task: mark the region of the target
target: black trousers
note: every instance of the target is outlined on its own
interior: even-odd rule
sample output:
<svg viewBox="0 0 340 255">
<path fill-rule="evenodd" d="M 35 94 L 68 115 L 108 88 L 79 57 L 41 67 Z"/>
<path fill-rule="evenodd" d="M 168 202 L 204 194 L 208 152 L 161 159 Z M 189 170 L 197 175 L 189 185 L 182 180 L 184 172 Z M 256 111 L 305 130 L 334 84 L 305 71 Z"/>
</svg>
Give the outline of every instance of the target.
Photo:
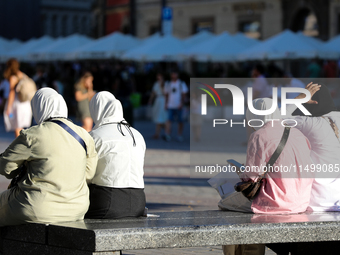
<svg viewBox="0 0 340 255">
<path fill-rule="evenodd" d="M 115 219 L 127 217 L 136 217 L 143 216 L 146 202 L 145 196 L 144 189 L 128 188 L 110 188 L 96 185 L 92 184 L 89 186 L 90 192 L 90 204 L 88 212 L 86 213 L 85 218 L 100 219 Z"/>
</svg>

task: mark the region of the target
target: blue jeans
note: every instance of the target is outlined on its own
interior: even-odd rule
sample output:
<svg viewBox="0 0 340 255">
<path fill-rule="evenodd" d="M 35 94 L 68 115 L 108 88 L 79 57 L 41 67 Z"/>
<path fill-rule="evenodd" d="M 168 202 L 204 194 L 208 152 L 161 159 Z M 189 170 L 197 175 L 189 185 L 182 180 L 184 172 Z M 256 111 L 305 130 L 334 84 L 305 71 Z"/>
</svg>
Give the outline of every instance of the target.
<svg viewBox="0 0 340 255">
<path fill-rule="evenodd" d="M 168 109 L 168 120 L 171 122 L 175 122 L 177 120 L 178 123 L 183 123 L 182 113 L 182 109 Z"/>
</svg>

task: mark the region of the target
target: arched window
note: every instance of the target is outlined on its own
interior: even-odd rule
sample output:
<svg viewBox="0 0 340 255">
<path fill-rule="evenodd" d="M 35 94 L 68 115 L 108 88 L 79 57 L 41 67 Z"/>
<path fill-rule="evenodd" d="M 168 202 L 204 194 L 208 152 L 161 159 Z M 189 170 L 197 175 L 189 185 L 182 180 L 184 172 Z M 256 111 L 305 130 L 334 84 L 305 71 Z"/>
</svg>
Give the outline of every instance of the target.
<svg viewBox="0 0 340 255">
<path fill-rule="evenodd" d="M 302 32 L 306 35 L 311 36 L 318 36 L 319 34 L 318 22 L 317 17 L 313 11 L 308 8 L 303 8 L 296 12 L 296 13 L 291 24 L 291 30 L 295 32 L 301 31 Z"/>
<path fill-rule="evenodd" d="M 87 34 L 88 29 L 87 18 L 88 17 L 83 16 L 81 19 L 81 26 L 80 33 L 83 34 Z"/>
<path fill-rule="evenodd" d="M 57 16 L 55 15 L 52 16 L 51 27 L 51 35 L 52 37 L 56 37 L 57 35 Z"/>
<path fill-rule="evenodd" d="M 61 26 L 61 35 L 63 36 L 67 36 L 68 34 L 67 28 L 69 27 L 67 25 L 68 19 L 67 15 L 65 15 L 62 17 Z"/>
<path fill-rule="evenodd" d="M 78 16 L 74 16 L 73 19 L 73 31 L 71 32 L 75 33 L 79 33 L 79 23 Z"/>
<path fill-rule="evenodd" d="M 47 28 L 47 18 L 45 14 L 42 14 L 41 17 L 41 29 L 40 27 L 41 31 L 41 34 L 44 35 L 48 33 Z"/>
</svg>

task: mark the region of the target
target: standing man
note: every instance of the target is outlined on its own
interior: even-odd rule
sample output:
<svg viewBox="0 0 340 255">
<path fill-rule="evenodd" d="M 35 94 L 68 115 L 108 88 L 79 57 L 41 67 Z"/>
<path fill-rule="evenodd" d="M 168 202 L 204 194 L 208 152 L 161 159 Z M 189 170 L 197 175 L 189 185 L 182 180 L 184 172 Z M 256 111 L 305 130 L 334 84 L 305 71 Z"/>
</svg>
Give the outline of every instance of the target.
<svg viewBox="0 0 340 255">
<path fill-rule="evenodd" d="M 253 68 L 252 73 L 252 77 L 254 80 L 252 87 L 253 87 L 253 99 L 260 98 L 272 97 L 272 94 L 271 87 L 268 83 L 267 80 L 264 75 L 264 67 L 260 64 L 258 64 Z"/>
<path fill-rule="evenodd" d="M 183 131 L 183 124 L 182 111 L 184 104 L 185 97 L 188 92 L 188 88 L 186 84 L 178 78 L 178 70 L 171 70 L 171 80 L 165 83 L 164 91 L 166 96 L 165 106 L 168 112 L 168 119 L 166 123 L 166 127 L 164 139 L 167 141 L 171 141 L 171 124 L 176 120 L 178 123 L 178 135 L 177 139 L 180 143 L 184 140 L 182 135 Z"/>
</svg>

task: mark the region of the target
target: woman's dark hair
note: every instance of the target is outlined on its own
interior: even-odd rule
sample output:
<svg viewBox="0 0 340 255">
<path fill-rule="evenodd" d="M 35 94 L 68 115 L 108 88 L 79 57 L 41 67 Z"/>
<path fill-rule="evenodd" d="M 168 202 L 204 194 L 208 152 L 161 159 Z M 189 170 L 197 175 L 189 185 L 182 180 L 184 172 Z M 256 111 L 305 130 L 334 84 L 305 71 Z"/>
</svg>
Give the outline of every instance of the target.
<svg viewBox="0 0 340 255">
<path fill-rule="evenodd" d="M 10 58 L 6 63 L 6 68 L 3 74 L 4 78 L 8 80 L 9 80 L 12 75 L 17 75 L 20 66 L 19 61 L 14 58 Z"/>
</svg>

